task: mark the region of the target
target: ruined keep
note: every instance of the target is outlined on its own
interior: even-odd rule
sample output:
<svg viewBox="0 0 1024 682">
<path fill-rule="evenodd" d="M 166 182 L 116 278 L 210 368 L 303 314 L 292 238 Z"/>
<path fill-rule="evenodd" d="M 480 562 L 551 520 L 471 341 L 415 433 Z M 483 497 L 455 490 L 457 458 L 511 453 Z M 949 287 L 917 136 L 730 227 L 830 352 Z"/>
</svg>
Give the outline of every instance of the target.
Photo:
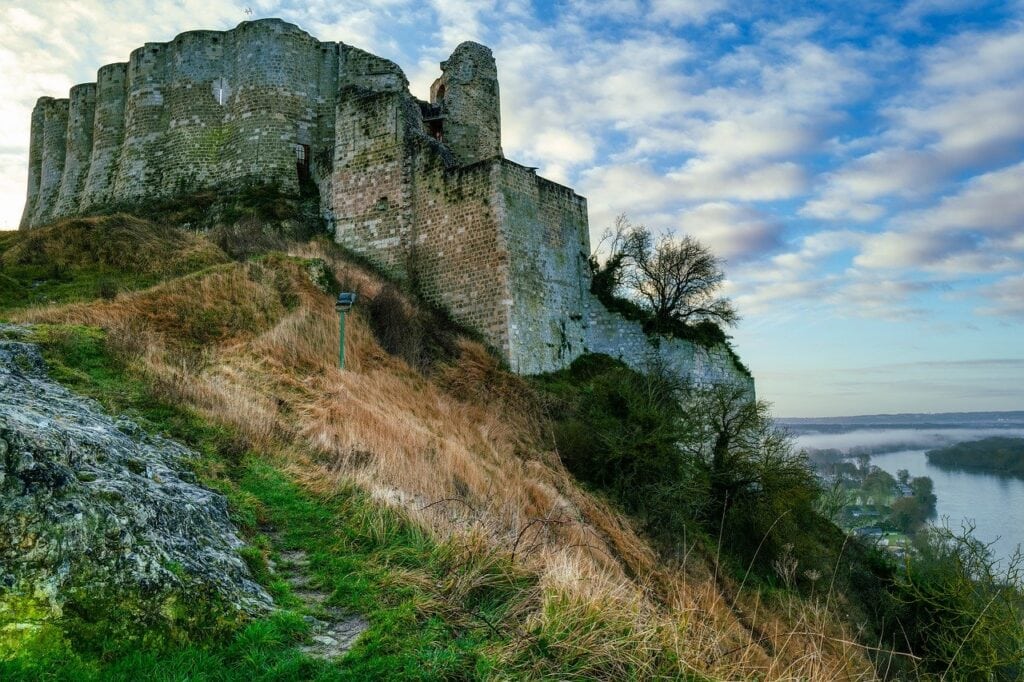
<svg viewBox="0 0 1024 682">
<path fill-rule="evenodd" d="M 73 87 L 69 99 L 39 98 L 32 115 L 27 198 L 20 229 L 27 229 L 100 207 L 215 188 L 227 192 L 244 184 L 271 184 L 295 194 L 303 183 L 313 183 L 319 192 L 322 214 L 336 241 L 417 284 L 424 296 L 448 309 L 455 319 L 481 332 L 518 373 L 537 373 L 562 368 L 584 352 L 603 352 L 641 367 L 655 354 L 679 373 L 701 383 L 739 382 L 754 387 L 723 345 L 707 348 L 677 339 L 648 339 L 639 324 L 607 311 L 590 293 L 589 234 L 586 199 L 502 155 L 497 67 L 489 48 L 472 42 L 461 43 L 444 63 L 426 102 L 411 96 L 405 75 L 395 63 L 339 42 L 320 42 L 297 27 L 275 18 L 245 22 L 230 31 L 190 31 L 166 43 L 148 43 L 132 52 L 128 62 L 102 66 L 95 82 Z"/>
</svg>

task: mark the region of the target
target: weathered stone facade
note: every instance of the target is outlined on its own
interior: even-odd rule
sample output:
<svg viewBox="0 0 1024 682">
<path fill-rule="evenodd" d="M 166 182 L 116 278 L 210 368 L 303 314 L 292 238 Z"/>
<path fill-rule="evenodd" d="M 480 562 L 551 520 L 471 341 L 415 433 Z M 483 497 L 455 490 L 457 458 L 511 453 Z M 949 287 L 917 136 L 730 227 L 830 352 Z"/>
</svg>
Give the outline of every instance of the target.
<svg viewBox="0 0 1024 682">
<path fill-rule="evenodd" d="M 561 369 L 586 351 L 605 352 L 640 367 L 654 354 L 697 382 L 739 382 L 753 386 L 724 348 L 708 350 L 680 340 L 649 341 L 638 325 L 608 312 L 591 295 L 587 260 L 590 250 L 586 200 L 571 189 L 540 177 L 533 170 L 505 159 L 501 150 L 500 102 L 496 63 L 488 47 L 463 42 L 441 66 L 442 74 L 431 87 L 429 103 L 411 96 L 404 72 L 392 62 L 341 43 L 321 43 L 291 24 L 272 19 L 242 23 L 231 32 L 190 31 L 167 43 L 149 43 L 133 52 L 128 63 L 101 67 L 97 83 L 75 86 L 68 101 L 42 97 L 33 110 L 28 193 L 22 229 L 104 205 L 254 181 L 294 192 L 307 177 L 319 190 L 323 215 L 337 242 L 370 258 L 397 276 L 413 280 L 427 298 L 445 307 L 459 321 L 480 331 L 521 374 Z"/>
</svg>

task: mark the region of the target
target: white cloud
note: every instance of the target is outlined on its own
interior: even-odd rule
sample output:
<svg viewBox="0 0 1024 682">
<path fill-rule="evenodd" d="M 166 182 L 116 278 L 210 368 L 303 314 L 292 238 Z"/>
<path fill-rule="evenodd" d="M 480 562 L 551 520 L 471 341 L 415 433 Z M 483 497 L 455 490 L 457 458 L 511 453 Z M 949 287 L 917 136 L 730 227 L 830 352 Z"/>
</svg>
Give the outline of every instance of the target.
<svg viewBox="0 0 1024 682">
<path fill-rule="evenodd" d="M 763 256 L 778 248 L 782 226 L 751 207 L 725 202 L 707 202 L 682 211 L 676 214 L 657 216 L 649 219 L 642 214 L 637 215 L 636 219 L 652 228 L 663 228 L 678 235 L 687 234 L 695 237 L 710 248 L 718 257 L 723 258 L 731 264 Z"/>
<path fill-rule="evenodd" d="M 831 193 L 825 197 L 809 201 L 799 209 L 799 213 L 804 216 L 829 220 L 844 218 L 858 222 L 867 222 L 876 220 L 885 214 L 885 209 L 877 204 L 856 200 L 838 193 Z"/>
<path fill-rule="evenodd" d="M 651 0 L 651 19 L 658 21 L 664 21 L 673 26 L 678 26 L 686 24 L 704 24 L 709 17 L 725 9 L 728 5 L 727 0 Z"/>
<path fill-rule="evenodd" d="M 935 206 L 906 214 L 901 218 L 900 223 L 916 228 L 931 231 L 976 230 L 984 232 L 1004 232 L 1024 230 L 1024 162 L 970 178 L 958 192 L 941 199 Z"/>
<path fill-rule="evenodd" d="M 590 200 L 592 224 L 609 224 L 614 216 L 624 212 L 633 215 L 645 214 L 672 209 L 692 203 L 726 199 L 747 201 L 780 199 L 797 195 L 807 186 L 803 171 L 797 164 L 787 162 L 740 168 L 718 162 L 698 158 L 691 160 L 680 168 L 667 173 L 659 173 L 647 164 L 622 164 L 601 166 L 582 174 L 579 188 Z"/>
<path fill-rule="evenodd" d="M 1024 267 L 1024 241 L 1020 237 L 1024 222 L 1024 162 L 972 178 L 958 191 L 941 199 L 931 207 L 907 213 L 892 221 L 892 228 L 867 240 L 863 251 L 855 260 L 856 265 L 868 268 L 917 268 L 954 274 L 995 272 Z"/>
<path fill-rule="evenodd" d="M 797 301 L 814 305 L 820 303 L 824 288 L 822 281 L 806 280 L 761 283 L 756 285 L 730 289 L 726 293 L 733 298 L 741 314 L 746 315 L 775 314 L 785 303 Z"/>
<path fill-rule="evenodd" d="M 436 13 L 441 27 L 442 47 L 450 51 L 463 41 L 472 40 L 484 43 L 487 30 L 482 14 L 493 14 L 495 0 L 432 0 L 430 4 Z"/>
<path fill-rule="evenodd" d="M 978 309 L 979 314 L 1024 319 L 1024 274 L 1005 278 L 990 286 L 983 289 L 981 293 L 989 299 L 988 303 Z"/>
<path fill-rule="evenodd" d="M 934 290 L 938 285 L 932 282 L 878 277 L 872 274 L 853 271 L 847 274 L 845 282 L 829 295 L 829 301 L 840 316 L 853 316 L 900 321 L 905 321 L 911 317 L 923 317 L 928 313 L 924 308 L 912 306 L 911 301 L 915 296 Z"/>
<path fill-rule="evenodd" d="M 867 138 L 870 151 L 827 174 L 818 196 L 808 201 L 801 211 L 804 215 L 826 219 L 876 220 L 865 206 L 877 206 L 877 200 L 892 196 L 905 201 L 921 201 L 955 181 L 965 172 L 974 172 L 1019 159 L 1024 136 L 1024 72 L 1018 65 L 1024 62 L 1024 26 L 1018 22 L 986 33 L 968 33 L 954 36 L 921 53 L 916 81 L 879 109 L 884 117 L 885 128 Z"/>
<path fill-rule="evenodd" d="M 1020 66 L 1024 61 L 1024 33 L 1021 23 L 1017 21 L 1010 24 L 1008 29 L 991 33 L 970 32 L 958 35 L 938 46 L 925 56 L 926 73 L 923 78 L 923 83 L 926 87 L 949 89 L 975 89 L 982 85 L 1019 82 L 1021 78 Z"/>
<path fill-rule="evenodd" d="M 751 201 L 766 201 L 790 198 L 804 192 L 807 186 L 805 170 L 795 162 L 768 163 L 755 165 L 737 166 L 713 157 L 709 159 L 692 159 L 681 168 L 668 174 L 668 180 L 673 181 L 677 196 L 690 199 L 730 198 Z"/>
</svg>

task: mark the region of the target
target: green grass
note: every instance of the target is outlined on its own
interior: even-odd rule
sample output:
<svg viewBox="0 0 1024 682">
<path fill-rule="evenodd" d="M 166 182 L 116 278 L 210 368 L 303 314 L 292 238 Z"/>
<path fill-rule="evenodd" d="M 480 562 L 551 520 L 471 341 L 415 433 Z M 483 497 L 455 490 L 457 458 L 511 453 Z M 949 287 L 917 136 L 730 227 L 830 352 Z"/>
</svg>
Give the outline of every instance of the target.
<svg viewBox="0 0 1024 682">
<path fill-rule="evenodd" d="M 0 272 L 0 314 L 6 311 L 49 303 L 66 303 L 91 300 L 120 292 L 137 290 L 154 285 L 166 278 L 155 273 L 134 273 L 110 267 L 96 266 L 65 268 L 35 265 L 7 265 Z"/>
<path fill-rule="evenodd" d="M 86 649 L 57 635 L 41 638 L 14 660 L 0 662 L 0 680 L 138 680 L 262 680 L 475 679 L 487 677 L 494 664 L 490 652 L 503 641 L 486 623 L 498 623 L 506 609 L 531 582 L 497 558 L 489 564 L 477 557 L 467 563 L 454 545 L 438 544 L 400 513 L 377 503 L 352 486 L 326 497 L 311 494 L 284 475 L 265 454 L 240 450 L 232 432 L 153 396 L 146 385 L 105 351 L 103 332 L 87 327 L 37 326 L 29 339 L 41 345 L 53 377 L 77 391 L 97 399 L 111 412 L 132 415 L 145 429 L 185 441 L 201 455 L 194 467 L 204 483 L 228 495 L 233 519 L 251 544 L 244 554 L 254 573 L 285 609 L 226 636 L 208 638 L 198 631 L 188 642 L 131 644 L 113 641 L 103 643 L 103 651 Z M 309 658 L 299 650 L 310 630 L 302 618 L 304 608 L 285 582 L 268 571 L 265 558 L 300 549 L 309 554 L 311 582 L 330 596 L 327 603 L 363 615 L 372 624 L 355 648 L 341 661 L 330 663 Z M 475 575 L 477 588 L 466 590 L 452 588 L 455 576 Z"/>
<path fill-rule="evenodd" d="M 118 293 L 146 288 L 166 279 L 169 275 L 180 275 L 199 270 L 226 261 L 226 256 L 202 237 L 160 224 L 146 222 L 129 216 L 119 215 L 100 219 L 70 219 L 30 231 L 0 232 L 0 313 L 30 306 L 51 303 L 65 303 L 115 297 Z"/>
</svg>

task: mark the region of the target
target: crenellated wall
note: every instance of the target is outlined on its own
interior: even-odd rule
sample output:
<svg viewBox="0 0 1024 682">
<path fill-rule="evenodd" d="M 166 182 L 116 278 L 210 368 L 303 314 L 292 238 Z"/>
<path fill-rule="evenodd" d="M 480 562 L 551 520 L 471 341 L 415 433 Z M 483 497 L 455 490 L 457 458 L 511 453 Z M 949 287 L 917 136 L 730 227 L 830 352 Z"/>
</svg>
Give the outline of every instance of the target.
<svg viewBox="0 0 1024 682">
<path fill-rule="evenodd" d="M 642 369 L 655 357 L 696 383 L 752 383 L 724 346 L 708 348 L 669 338 L 649 339 L 638 324 L 607 311 L 590 293 L 587 201 L 570 189 L 502 157 L 497 69 L 491 50 L 473 42 L 462 43 L 441 65 L 442 75 L 432 84 L 429 103 L 412 97 L 403 71 L 395 63 L 342 43 L 320 42 L 293 25 L 272 19 L 242 23 L 231 31 L 190 31 L 166 43 L 149 43 L 131 53 L 129 61 L 101 67 L 95 84 L 76 85 L 67 101 L 42 97 L 33 109 L 27 197 L 21 228 L 113 204 L 257 182 L 294 194 L 307 179 L 319 189 L 323 216 L 335 240 L 416 286 L 424 297 L 447 309 L 456 320 L 479 331 L 516 372 L 531 374 L 560 369 L 585 352 L 603 352 Z"/>
</svg>

